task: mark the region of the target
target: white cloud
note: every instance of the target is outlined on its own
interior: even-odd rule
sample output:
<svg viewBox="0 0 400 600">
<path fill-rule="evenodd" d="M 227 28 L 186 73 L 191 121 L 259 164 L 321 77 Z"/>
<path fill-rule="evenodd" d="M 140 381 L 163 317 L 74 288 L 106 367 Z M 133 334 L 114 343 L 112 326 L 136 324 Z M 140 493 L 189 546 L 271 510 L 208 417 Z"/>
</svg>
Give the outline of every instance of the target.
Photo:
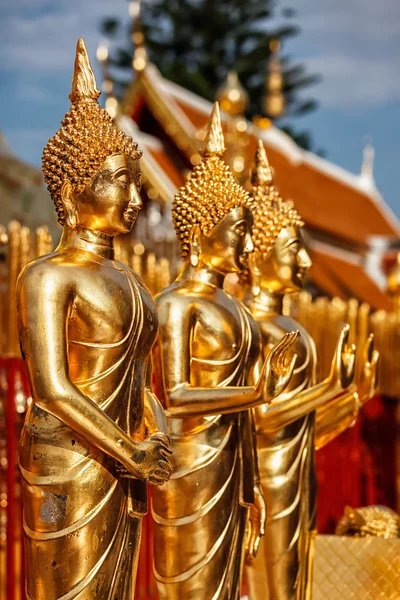
<svg viewBox="0 0 400 600">
<path fill-rule="evenodd" d="M 297 0 L 289 3 L 296 8 L 297 14 L 293 22 L 300 25 L 302 31 L 301 35 L 289 42 L 284 50 L 293 53 L 294 57 L 306 63 L 309 72 L 317 72 L 323 76 L 322 84 L 314 87 L 311 94 L 319 99 L 325 106 L 343 108 L 378 106 L 387 102 L 398 100 L 400 96 L 400 45 L 398 31 L 400 20 L 400 0 Z M 36 102 L 44 101 L 47 91 L 39 80 L 41 74 L 61 74 L 66 77 L 72 72 L 74 49 L 77 37 L 81 35 L 85 38 L 95 71 L 97 67 L 95 53 L 100 36 L 99 26 L 103 17 L 113 15 L 129 22 L 127 0 L 41 0 L 2 0 L 0 11 L 0 34 L 2 41 L 2 55 L 1 68 L 14 73 L 38 73 L 38 83 L 36 88 L 30 84 L 27 91 Z M 277 7 L 284 5 L 283 0 Z"/>
<path fill-rule="evenodd" d="M 400 40 L 398 32 L 400 21 L 400 0 L 298 0 L 294 5 L 298 11 L 293 23 L 299 24 L 302 31 L 300 36 L 288 44 L 286 49 L 293 52 L 295 58 L 305 62 L 310 72 L 319 72 L 323 78 L 322 83 L 312 89 L 312 94 L 319 99 L 324 106 L 341 108 L 374 107 L 400 99 Z"/>
<path fill-rule="evenodd" d="M 320 101 L 324 107 L 333 108 L 344 108 L 353 109 L 359 107 L 368 108 L 375 107 L 390 101 L 400 101 L 400 63 L 393 60 L 373 60 L 362 57 L 354 57 L 341 53 L 336 54 L 332 53 L 315 58 L 308 58 L 307 64 L 310 71 L 323 74 L 323 82 L 313 89 L 313 93 Z"/>
<path fill-rule="evenodd" d="M 96 48 L 100 37 L 99 26 L 103 17 L 108 16 L 117 16 L 127 20 L 128 10 L 126 0 L 115 0 L 111 3 L 107 0 L 86 1 L 78 0 L 61 0 L 56 3 L 43 1 L 36 2 L 33 11 L 32 0 L 13 1 L 7 0 L 2 5 L 0 13 L 0 33 L 3 48 L 2 55 L 2 68 L 13 70 L 22 69 L 36 69 L 44 71 L 58 71 L 71 68 L 76 40 L 80 36 L 84 37 L 90 54 L 94 58 Z"/>
</svg>

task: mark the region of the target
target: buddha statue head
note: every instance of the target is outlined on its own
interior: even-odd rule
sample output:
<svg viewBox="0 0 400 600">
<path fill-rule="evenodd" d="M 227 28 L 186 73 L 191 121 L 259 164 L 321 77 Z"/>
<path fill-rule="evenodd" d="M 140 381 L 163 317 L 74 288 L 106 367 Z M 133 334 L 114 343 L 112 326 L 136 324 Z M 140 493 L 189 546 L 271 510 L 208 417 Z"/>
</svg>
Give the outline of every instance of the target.
<svg viewBox="0 0 400 600">
<path fill-rule="evenodd" d="M 139 160 L 141 153 L 132 139 L 116 128 L 106 110 L 102 109 L 98 103 L 100 93 L 97 89 L 93 72 L 90 65 L 84 41 L 80 38 L 77 44 L 74 73 L 72 82 L 71 107 L 65 116 L 60 129 L 48 142 L 43 152 L 42 163 L 44 178 L 56 209 L 58 220 L 62 226 L 73 229 L 84 228 L 111 236 L 130 231 L 136 219 L 137 213 L 142 205 L 140 197 L 141 177 Z"/>
<path fill-rule="evenodd" d="M 172 212 L 174 224 L 180 244 L 182 257 L 190 262 L 193 267 L 204 265 L 224 274 L 239 272 L 246 266 L 248 254 L 254 251 L 251 236 L 253 218 L 251 210 L 252 203 L 249 195 L 235 180 L 228 166 L 222 159 L 225 151 L 224 139 L 221 124 L 218 103 L 215 102 L 203 143 L 201 162 L 194 167 L 185 186 L 179 189 L 174 199 Z"/>
<path fill-rule="evenodd" d="M 251 175 L 254 223 L 252 234 L 255 251 L 249 262 L 249 269 L 254 287 L 261 286 L 274 293 L 282 294 L 298 291 L 302 288 L 304 277 L 311 265 L 311 260 L 306 249 L 302 229 L 304 223 L 291 202 L 284 201 L 274 187 L 271 168 L 268 162 L 264 146 L 260 139 L 256 153 L 254 166 Z"/>
</svg>

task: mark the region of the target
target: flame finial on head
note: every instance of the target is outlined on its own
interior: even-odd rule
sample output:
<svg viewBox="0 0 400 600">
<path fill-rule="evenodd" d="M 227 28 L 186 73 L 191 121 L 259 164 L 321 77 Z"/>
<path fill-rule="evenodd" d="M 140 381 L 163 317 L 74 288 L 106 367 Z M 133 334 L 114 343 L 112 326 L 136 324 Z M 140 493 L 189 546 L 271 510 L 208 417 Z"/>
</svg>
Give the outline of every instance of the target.
<svg viewBox="0 0 400 600">
<path fill-rule="evenodd" d="M 69 98 L 73 104 L 82 101 L 96 101 L 100 95 L 100 92 L 97 88 L 95 79 L 83 38 L 79 38 L 77 43 L 74 70 L 72 82 L 72 90 Z"/>
<path fill-rule="evenodd" d="M 271 253 L 273 245 L 277 237 L 281 230 L 289 226 L 301 228 L 304 224 L 300 216 L 295 209 L 292 201 L 288 202 L 284 201 L 273 185 L 272 175 L 272 171 L 268 161 L 263 143 L 259 140 L 255 157 L 255 161 L 251 176 L 252 190 L 251 195 L 254 203 L 252 209 L 254 220 L 252 235 L 255 248 L 261 255 L 263 260 L 267 260 Z"/>
<path fill-rule="evenodd" d="M 219 107 L 219 103 L 215 101 L 212 111 L 203 142 L 201 153 L 203 157 L 210 156 L 217 156 L 222 157 L 225 151 L 225 145 L 221 122 Z"/>
<path fill-rule="evenodd" d="M 75 194 L 81 193 L 98 171 L 105 160 L 113 154 L 124 154 L 136 160 L 140 159 L 141 154 L 135 142 L 113 124 L 111 116 L 99 104 L 97 100 L 100 94 L 96 86 L 96 82 L 92 71 L 83 39 L 79 38 L 76 50 L 74 73 L 72 83 L 72 91 L 69 97 L 72 103 L 70 109 L 65 115 L 60 128 L 48 142 L 43 150 L 42 161 L 42 167 L 44 178 L 51 196 L 55 204 L 59 222 L 64 226 L 65 220 L 64 206 L 62 196 L 62 188 L 65 180 L 72 184 Z"/>
<path fill-rule="evenodd" d="M 251 173 L 251 182 L 253 186 L 268 186 L 272 184 L 272 171 L 270 166 L 268 160 L 263 142 L 259 138 L 257 149 L 255 155 L 255 159 L 253 167 Z"/>
<path fill-rule="evenodd" d="M 190 236 L 194 226 L 198 226 L 202 234 L 208 235 L 214 227 L 232 210 L 239 207 L 245 207 L 251 210 L 252 204 L 249 195 L 236 181 L 228 166 L 222 158 L 225 148 L 218 103 L 216 102 L 213 108 L 203 144 L 202 159 L 193 169 L 185 185 L 179 189 L 175 196 L 172 208 L 173 223 L 181 246 L 181 254 L 183 258 L 187 257 L 190 251 Z"/>
</svg>

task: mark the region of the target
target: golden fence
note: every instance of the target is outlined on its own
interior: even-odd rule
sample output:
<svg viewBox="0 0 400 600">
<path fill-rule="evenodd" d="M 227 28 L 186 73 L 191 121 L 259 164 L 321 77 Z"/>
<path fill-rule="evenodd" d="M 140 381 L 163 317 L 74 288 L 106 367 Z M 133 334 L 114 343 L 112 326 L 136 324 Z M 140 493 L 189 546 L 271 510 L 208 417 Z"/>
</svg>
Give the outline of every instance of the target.
<svg viewBox="0 0 400 600">
<path fill-rule="evenodd" d="M 400 363 L 400 312 L 388 312 L 383 310 L 372 312 L 368 304 L 361 304 L 355 299 L 343 300 L 339 298 L 332 298 L 320 297 L 314 300 L 307 291 L 284 297 L 284 314 L 292 317 L 304 327 L 310 333 L 316 344 L 319 363 L 318 368 L 318 377 L 320 381 L 328 375 L 340 328 L 347 322 L 350 326 L 350 335 L 349 342 L 357 345 L 356 375 L 358 375 L 363 364 L 363 349 L 370 333 L 374 333 L 375 341 L 375 347 L 380 353 L 380 358 L 378 370 L 378 392 L 384 395 L 392 397 L 400 397 L 400 371 L 398 367 Z"/>
</svg>

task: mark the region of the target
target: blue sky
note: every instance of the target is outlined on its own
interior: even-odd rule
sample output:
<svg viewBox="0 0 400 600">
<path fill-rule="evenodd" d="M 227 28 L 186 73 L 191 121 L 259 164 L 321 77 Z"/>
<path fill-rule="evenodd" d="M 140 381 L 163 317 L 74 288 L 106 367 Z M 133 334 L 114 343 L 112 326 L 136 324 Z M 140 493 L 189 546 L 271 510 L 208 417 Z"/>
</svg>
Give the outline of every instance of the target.
<svg viewBox="0 0 400 600">
<path fill-rule="evenodd" d="M 375 179 L 386 200 L 400 217 L 399 171 L 400 165 L 400 0 L 293 0 L 279 3 L 282 7 L 292 6 L 297 12 L 294 22 L 301 26 L 301 35 L 286 43 L 284 51 L 308 66 L 309 72 L 321 73 L 324 81 L 310 90 L 310 95 L 319 99 L 320 107 L 316 112 L 297 120 L 297 127 L 311 129 L 317 146 L 325 149 L 328 159 L 357 174 L 360 170 L 364 136 L 371 136 L 376 150 Z M 84 36 L 99 82 L 99 75 L 95 55 L 99 39 L 99 24 L 104 16 L 115 15 L 127 20 L 128 3 L 124 0 L 2 0 L 0 6 L 0 29 L 1 49 L 0 72 L 0 126 L 14 152 L 28 162 L 39 165 L 42 149 L 47 140 L 56 130 L 69 105 L 68 101 L 76 40 L 80 36 Z"/>
</svg>

